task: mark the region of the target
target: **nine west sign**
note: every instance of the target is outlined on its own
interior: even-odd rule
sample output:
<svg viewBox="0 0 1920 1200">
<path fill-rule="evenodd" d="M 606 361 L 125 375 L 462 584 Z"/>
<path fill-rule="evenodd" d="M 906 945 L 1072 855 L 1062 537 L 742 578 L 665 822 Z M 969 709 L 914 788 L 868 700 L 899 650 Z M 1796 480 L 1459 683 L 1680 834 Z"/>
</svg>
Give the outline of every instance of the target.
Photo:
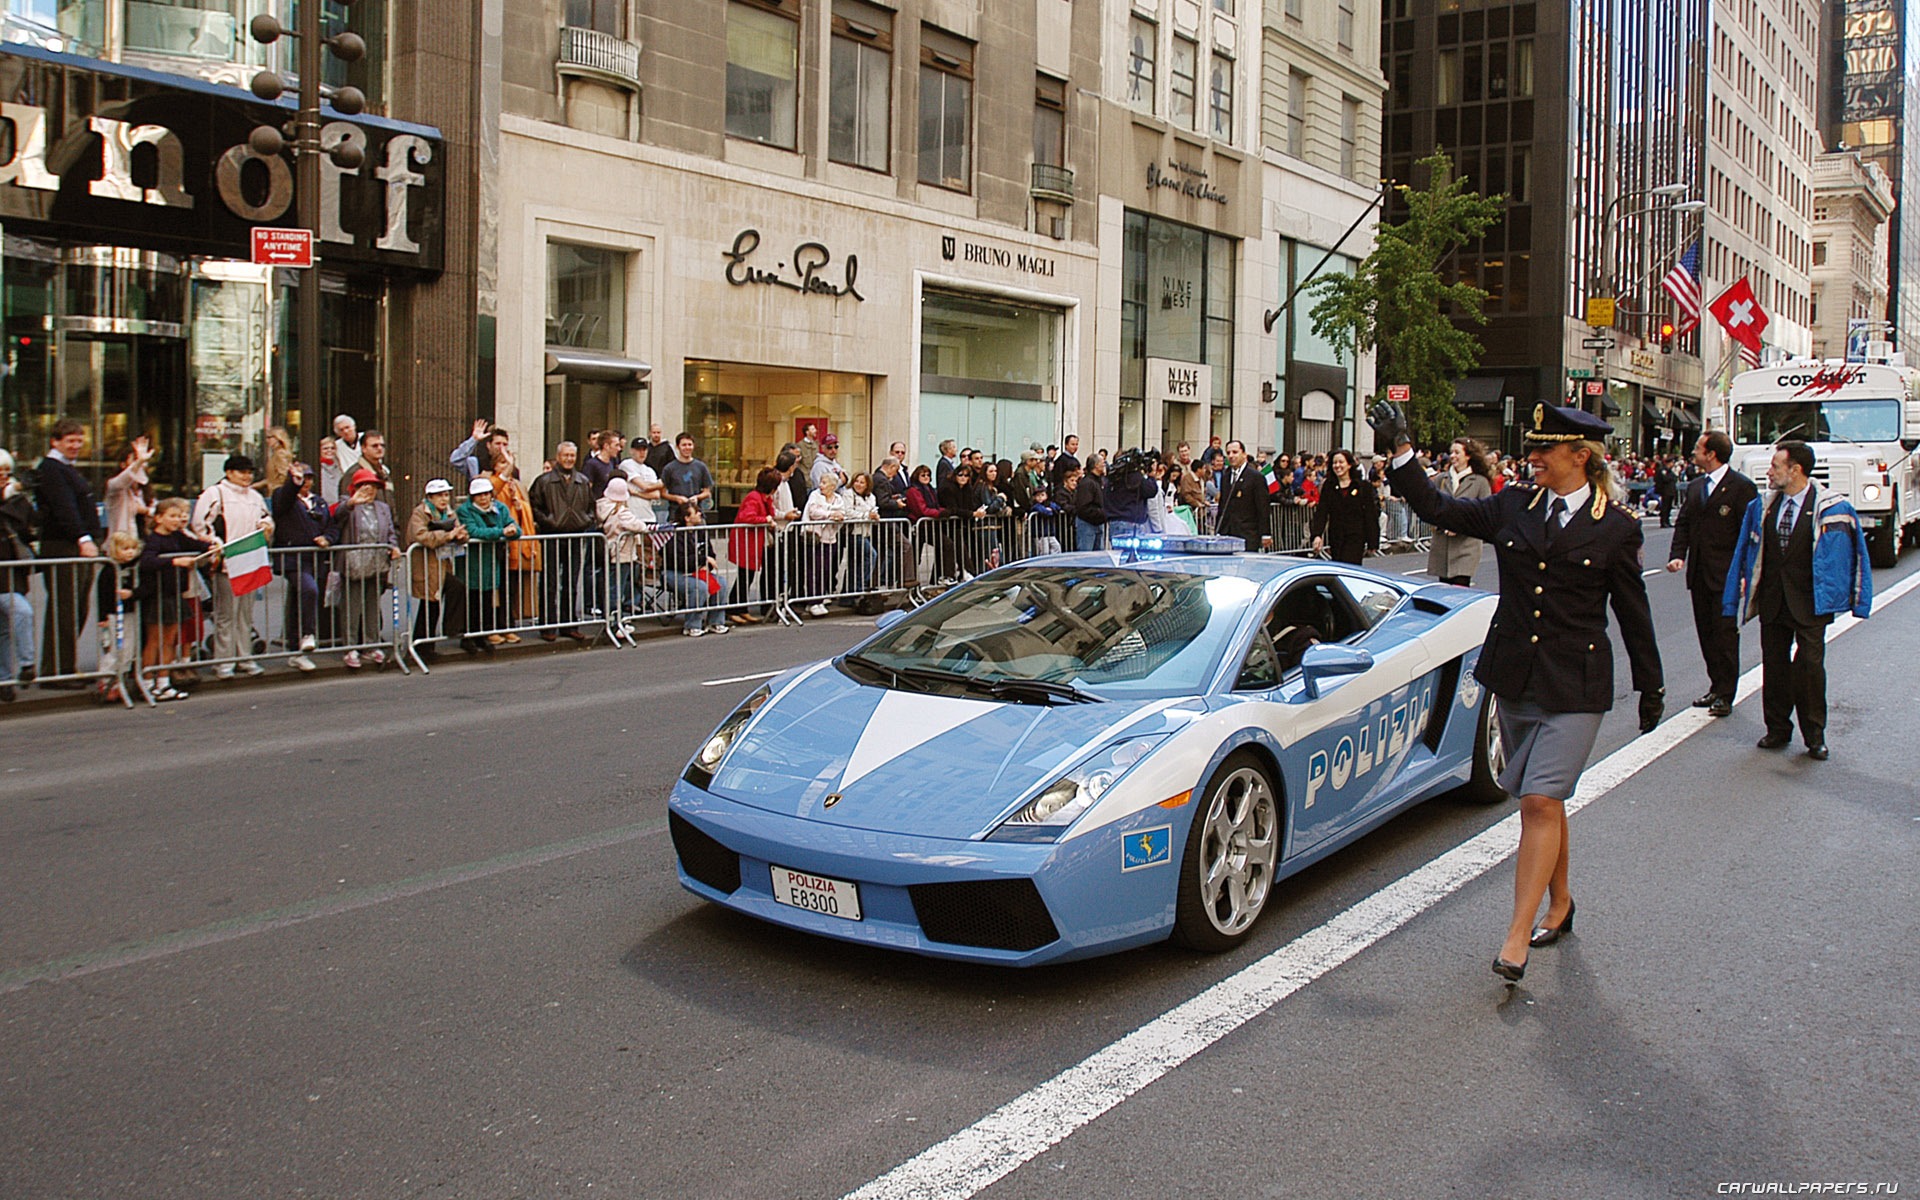
<svg viewBox="0 0 1920 1200">
<path fill-rule="evenodd" d="M 258 102 L 240 90 L 21 47 L 0 52 L 0 221 L 17 233 L 39 226 L 56 236 L 179 253 L 243 259 L 249 256 L 252 227 L 290 224 L 294 208 L 294 174 L 290 156 L 258 156 L 246 142 L 255 125 L 287 121 L 290 109 Z M 361 168 L 349 172 L 322 158 L 318 252 L 323 261 L 439 271 L 443 263 L 444 155 L 440 135 L 429 128 L 369 118 L 325 122 L 322 143 L 351 142 L 364 153 Z"/>
</svg>

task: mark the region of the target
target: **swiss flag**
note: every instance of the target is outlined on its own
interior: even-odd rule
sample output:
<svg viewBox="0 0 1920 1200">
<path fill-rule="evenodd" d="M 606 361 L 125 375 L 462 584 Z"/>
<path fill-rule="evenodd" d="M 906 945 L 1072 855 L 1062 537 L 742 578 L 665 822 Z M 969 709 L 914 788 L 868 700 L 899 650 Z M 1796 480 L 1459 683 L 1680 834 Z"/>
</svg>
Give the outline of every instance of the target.
<svg viewBox="0 0 1920 1200">
<path fill-rule="evenodd" d="M 1762 347 L 1762 333 L 1771 319 L 1760 305 L 1747 278 L 1743 276 L 1712 302 L 1708 308 L 1734 340 L 1757 355 Z"/>
</svg>

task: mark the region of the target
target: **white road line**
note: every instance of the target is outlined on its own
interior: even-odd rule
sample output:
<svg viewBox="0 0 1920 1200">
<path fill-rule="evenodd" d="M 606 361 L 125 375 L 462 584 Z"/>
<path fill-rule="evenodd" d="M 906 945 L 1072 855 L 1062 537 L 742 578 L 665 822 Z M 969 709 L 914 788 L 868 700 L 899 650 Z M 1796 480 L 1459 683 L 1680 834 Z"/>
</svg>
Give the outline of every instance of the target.
<svg viewBox="0 0 1920 1200">
<path fill-rule="evenodd" d="M 1402 572 L 1402 574 L 1409 577 L 1423 575 L 1427 574 L 1427 570 L 1424 568 L 1410 571 Z"/>
<path fill-rule="evenodd" d="M 1354 956 L 1509 857 L 1517 846 L 1519 823 L 1517 812 L 1320 925 L 853 1192 L 845 1200 L 966 1200 L 1060 1142 L 1228 1034 Z M 1572 815 L 1713 722 L 1703 709 L 1687 709 L 1588 768 L 1566 810 Z M 1876 598 L 1875 612 L 1920 586 L 1917 572 Z M 1743 700 L 1760 688 L 1760 667 L 1743 675 L 1737 697 Z M 1851 629 L 1859 619 L 1844 615 L 1829 626 L 1829 640 Z"/>
<path fill-rule="evenodd" d="M 747 675 L 704 681 L 700 685 L 710 687 L 741 682 L 754 681 L 774 677 L 792 668 L 782 668 L 777 670 Z"/>
</svg>

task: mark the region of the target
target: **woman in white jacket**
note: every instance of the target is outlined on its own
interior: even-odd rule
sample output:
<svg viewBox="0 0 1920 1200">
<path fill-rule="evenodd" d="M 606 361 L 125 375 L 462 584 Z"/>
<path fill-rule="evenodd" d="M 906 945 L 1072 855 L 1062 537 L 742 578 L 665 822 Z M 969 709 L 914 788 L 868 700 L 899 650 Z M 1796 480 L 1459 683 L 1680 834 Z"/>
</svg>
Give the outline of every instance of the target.
<svg viewBox="0 0 1920 1200">
<path fill-rule="evenodd" d="M 808 610 L 809 616 L 824 617 L 830 613 L 824 599 L 833 594 L 838 571 L 840 543 L 848 521 L 854 519 L 855 509 L 851 493 L 840 491 L 838 473 L 822 473 L 818 488 L 810 494 L 804 510 L 803 538 L 807 538 L 804 561 L 806 568 L 805 594 L 817 600 Z"/>
</svg>

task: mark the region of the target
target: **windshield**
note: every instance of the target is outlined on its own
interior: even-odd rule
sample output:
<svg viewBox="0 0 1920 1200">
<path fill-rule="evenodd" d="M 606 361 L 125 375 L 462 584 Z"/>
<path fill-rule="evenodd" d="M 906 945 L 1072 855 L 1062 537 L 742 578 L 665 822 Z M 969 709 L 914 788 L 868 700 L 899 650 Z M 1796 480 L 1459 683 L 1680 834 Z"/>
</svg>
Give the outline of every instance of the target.
<svg viewBox="0 0 1920 1200">
<path fill-rule="evenodd" d="M 1117 567 L 1033 567 L 1003 570 L 949 592 L 885 630 L 854 656 L 860 663 L 888 670 L 930 669 L 958 673 L 976 680 L 1036 681 L 1079 688 L 1101 699 L 1141 699 L 1194 694 L 1200 691 L 1259 586 L 1249 580 Z"/>
<path fill-rule="evenodd" d="M 1735 408 L 1734 441 L 1748 445 L 1770 445 L 1790 438 L 1812 442 L 1849 441 L 1864 443 L 1898 441 L 1901 434 L 1901 402 L 1897 399 L 1862 399 L 1738 404 Z"/>
</svg>

